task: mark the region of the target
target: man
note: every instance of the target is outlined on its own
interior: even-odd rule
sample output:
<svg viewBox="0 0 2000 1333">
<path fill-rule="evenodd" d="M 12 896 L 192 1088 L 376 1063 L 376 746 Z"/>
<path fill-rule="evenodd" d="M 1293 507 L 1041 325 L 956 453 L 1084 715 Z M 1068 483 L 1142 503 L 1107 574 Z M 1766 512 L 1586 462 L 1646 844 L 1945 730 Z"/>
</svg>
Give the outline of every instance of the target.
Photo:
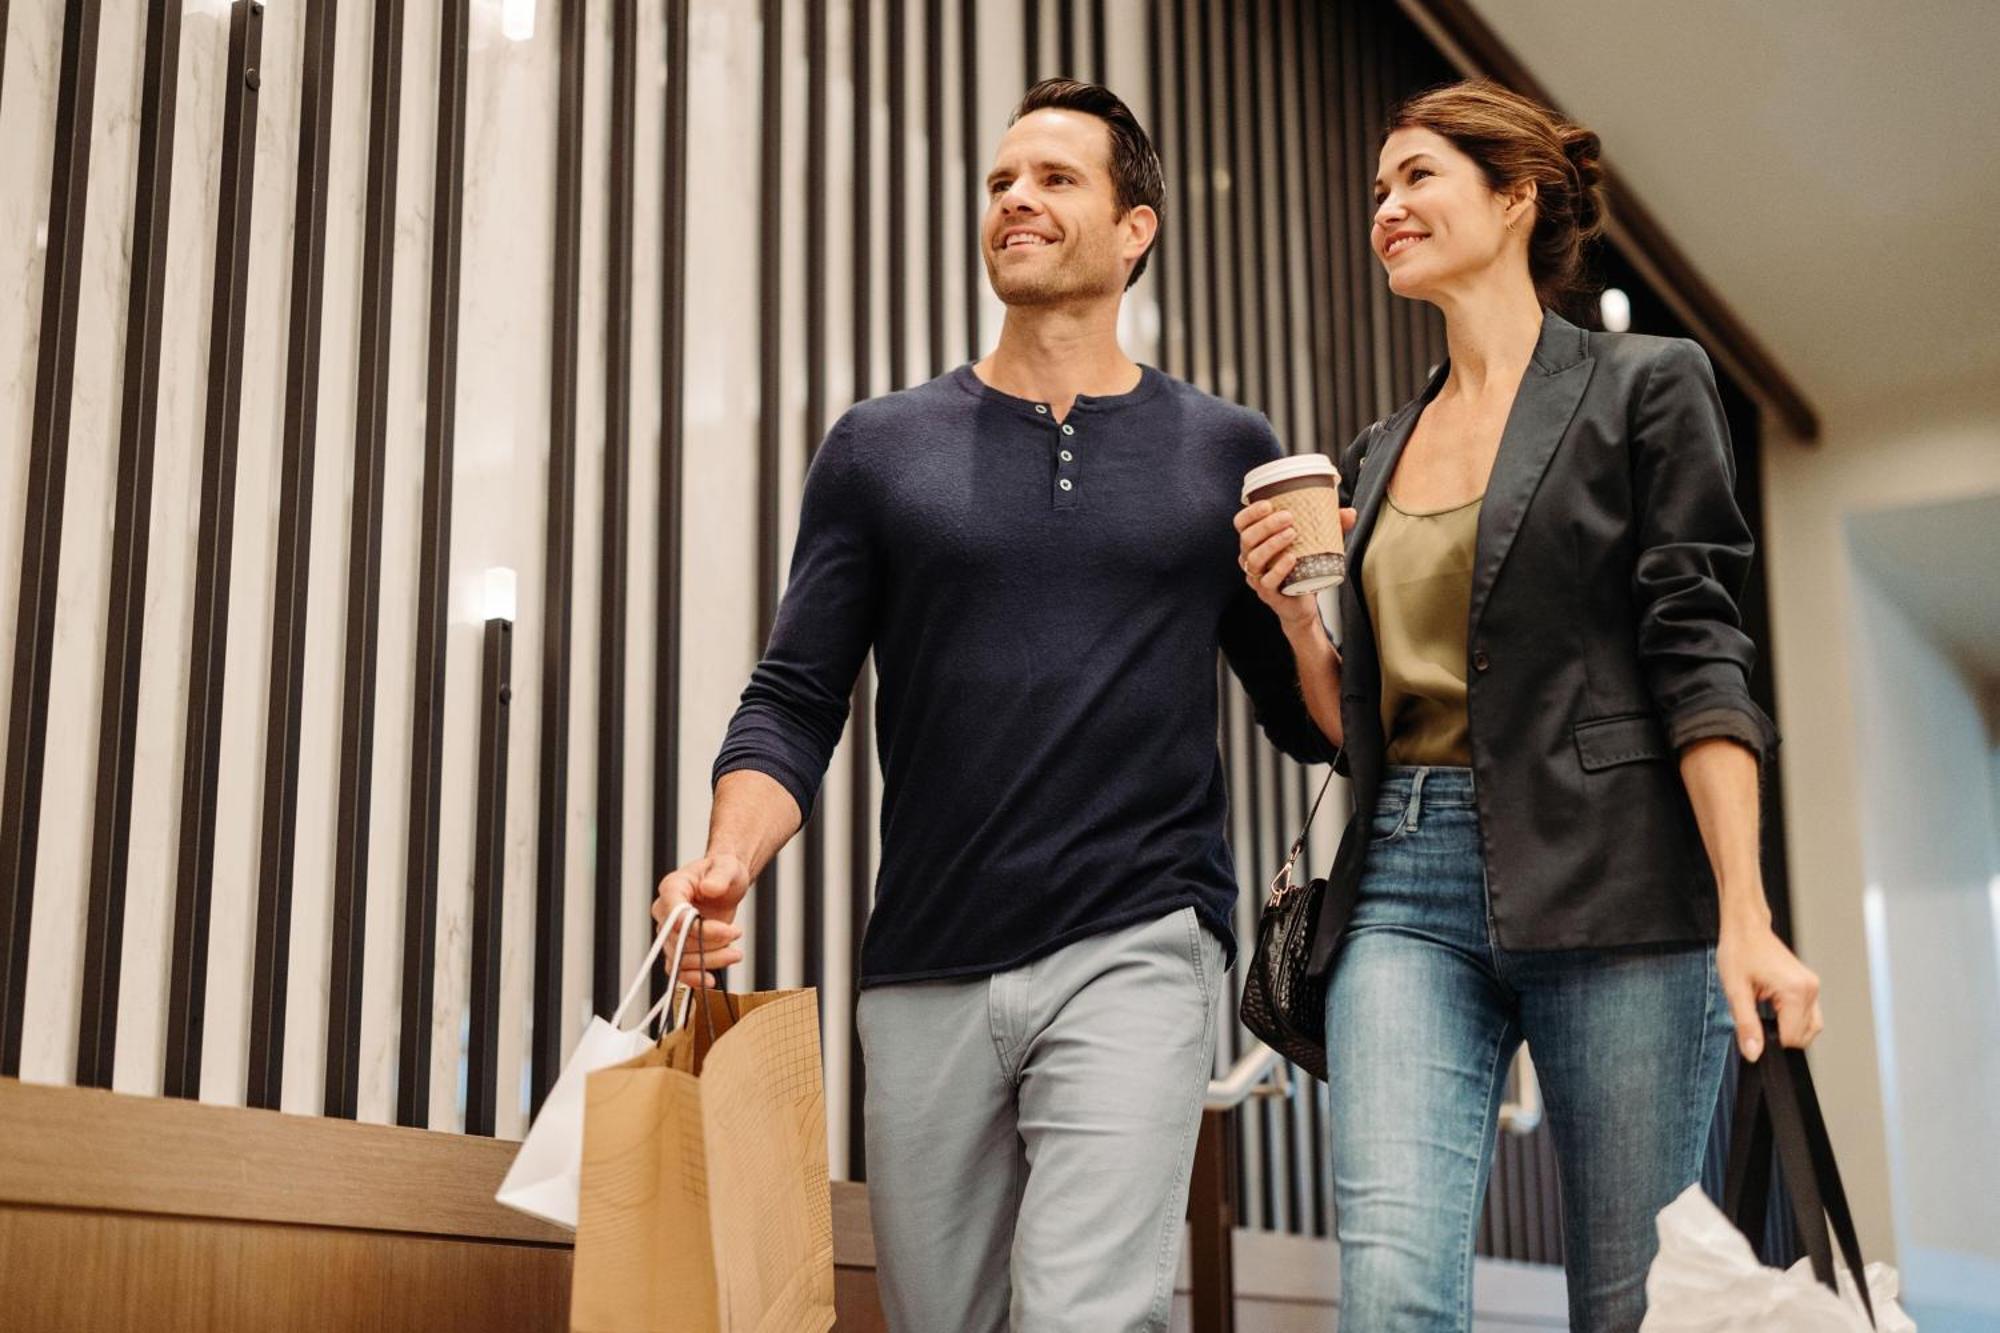
<svg viewBox="0 0 2000 1333">
<path fill-rule="evenodd" d="M 868 1070 L 866 1134 L 881 1293 L 891 1327 L 917 1333 L 1008 1328 L 1104 1330 L 1166 1328 L 1190 1166 L 1212 1055 L 1237 882 L 1227 842 L 1214 665 L 1218 645 L 1248 688 L 1265 731 L 1294 756 L 1325 761 L 1331 750 L 1303 710 L 1286 641 L 1237 568 L 1233 522 L 1243 473 L 1281 452 L 1266 420 L 1132 362 L 1116 341 L 1117 311 L 1158 235 L 1163 173 L 1149 139 L 1126 105 L 1101 86 L 1048 79 L 1027 92 L 995 157 L 980 240 L 990 280 L 1008 313 L 992 355 L 919 387 L 855 406 L 831 430 L 808 477 L 789 585 L 769 643 L 719 752 L 708 853 L 661 882 L 655 917 L 690 899 L 703 912 L 710 970 L 740 961 L 735 913 L 758 873 L 800 827 L 842 731 L 855 674 L 872 648 L 879 669 L 878 728 L 884 775 L 882 867 L 863 949 L 858 1021 Z"/>
</svg>

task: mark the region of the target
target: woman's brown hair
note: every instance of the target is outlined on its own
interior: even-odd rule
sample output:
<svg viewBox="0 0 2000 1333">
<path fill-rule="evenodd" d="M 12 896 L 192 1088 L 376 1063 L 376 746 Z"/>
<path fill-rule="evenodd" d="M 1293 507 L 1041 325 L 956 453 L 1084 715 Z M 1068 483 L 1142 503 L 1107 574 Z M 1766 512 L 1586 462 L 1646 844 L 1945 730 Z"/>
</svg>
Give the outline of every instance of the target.
<svg viewBox="0 0 2000 1333">
<path fill-rule="evenodd" d="M 1480 166 L 1490 188 L 1500 192 L 1531 181 L 1536 187 L 1535 221 L 1529 244 L 1530 274 L 1543 301 L 1562 305 L 1585 290 L 1584 255 L 1585 245 L 1602 233 L 1604 214 L 1600 138 L 1593 132 L 1561 118 L 1548 108 L 1487 79 L 1473 79 L 1432 88 L 1408 98 L 1390 115 L 1384 137 L 1401 128 L 1425 128 L 1448 140 Z"/>
</svg>

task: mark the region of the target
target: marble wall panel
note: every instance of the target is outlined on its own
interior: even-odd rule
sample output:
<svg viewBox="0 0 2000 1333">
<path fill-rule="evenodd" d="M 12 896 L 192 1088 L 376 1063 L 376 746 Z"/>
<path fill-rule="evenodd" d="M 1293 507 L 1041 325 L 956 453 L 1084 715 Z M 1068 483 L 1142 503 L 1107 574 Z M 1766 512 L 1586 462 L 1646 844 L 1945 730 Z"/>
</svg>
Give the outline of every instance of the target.
<svg viewBox="0 0 2000 1333">
<path fill-rule="evenodd" d="M 47 714 L 48 720 L 21 1074 L 32 1081 L 68 1082 L 74 1075 L 92 818 L 113 503 L 117 476 L 118 425 L 138 116 L 140 56 L 144 42 L 144 16 L 115 12 L 100 19 L 89 170 L 74 345 L 75 363 Z"/>
<path fill-rule="evenodd" d="M 59 0 L 21 0 L 8 8 L 4 82 L 0 82 L 0 178 L 10 183 L 0 194 L 0 438 L 23 442 L 29 437 L 38 354 L 62 19 Z M 12 447 L 0 452 L 0 680 L 11 687 L 29 451 Z M 4 740 L 10 717 L 0 713 L 0 742 Z"/>
</svg>

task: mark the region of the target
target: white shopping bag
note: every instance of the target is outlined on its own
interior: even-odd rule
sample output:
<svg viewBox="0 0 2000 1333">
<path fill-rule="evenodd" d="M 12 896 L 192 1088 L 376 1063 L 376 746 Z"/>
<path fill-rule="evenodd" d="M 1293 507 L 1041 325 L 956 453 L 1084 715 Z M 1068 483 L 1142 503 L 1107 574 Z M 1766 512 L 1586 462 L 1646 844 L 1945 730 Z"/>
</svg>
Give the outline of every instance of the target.
<svg viewBox="0 0 2000 1333">
<path fill-rule="evenodd" d="M 1785 1271 L 1761 1266 L 1747 1239 L 1697 1186 L 1691 1186 L 1656 1219 L 1661 1246 L 1647 1278 L 1648 1311 L 1641 1326 L 1642 1333 L 1915 1333 L 1916 1325 L 1898 1306 L 1899 1280 L 1895 1269 L 1878 1262 L 1868 1263 L 1864 1271 L 1876 1319 L 1872 1327 L 1845 1264 L 1836 1266 L 1839 1297 L 1818 1282 L 1805 1258 Z"/>
<path fill-rule="evenodd" d="M 590 1073 L 628 1060 L 653 1046 L 658 1037 L 652 1030 L 678 988 L 673 986 L 634 1029 L 622 1028 L 622 1019 L 642 989 L 671 932 L 674 936 L 671 975 L 678 977 L 689 931 L 699 919 L 693 908 L 683 903 L 662 926 L 611 1019 L 594 1015 L 544 1102 L 495 1196 L 499 1203 L 574 1231 L 577 1223 L 584 1127 L 585 1080 Z M 685 1016 L 688 992 L 682 991 L 681 1016 Z"/>
</svg>

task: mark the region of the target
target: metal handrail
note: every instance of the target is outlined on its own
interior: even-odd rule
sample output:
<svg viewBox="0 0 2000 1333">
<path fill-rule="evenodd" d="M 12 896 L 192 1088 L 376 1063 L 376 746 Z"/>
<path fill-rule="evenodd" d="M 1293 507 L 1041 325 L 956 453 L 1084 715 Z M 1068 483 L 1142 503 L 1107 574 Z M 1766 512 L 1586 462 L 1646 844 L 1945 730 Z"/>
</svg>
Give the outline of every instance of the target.
<svg viewBox="0 0 2000 1333">
<path fill-rule="evenodd" d="M 1204 1110 L 1225 1111 L 1234 1109 L 1253 1096 L 1288 1096 L 1290 1092 L 1289 1068 L 1278 1053 L 1262 1042 L 1252 1039 L 1250 1045 L 1222 1078 L 1209 1080 Z"/>
</svg>

